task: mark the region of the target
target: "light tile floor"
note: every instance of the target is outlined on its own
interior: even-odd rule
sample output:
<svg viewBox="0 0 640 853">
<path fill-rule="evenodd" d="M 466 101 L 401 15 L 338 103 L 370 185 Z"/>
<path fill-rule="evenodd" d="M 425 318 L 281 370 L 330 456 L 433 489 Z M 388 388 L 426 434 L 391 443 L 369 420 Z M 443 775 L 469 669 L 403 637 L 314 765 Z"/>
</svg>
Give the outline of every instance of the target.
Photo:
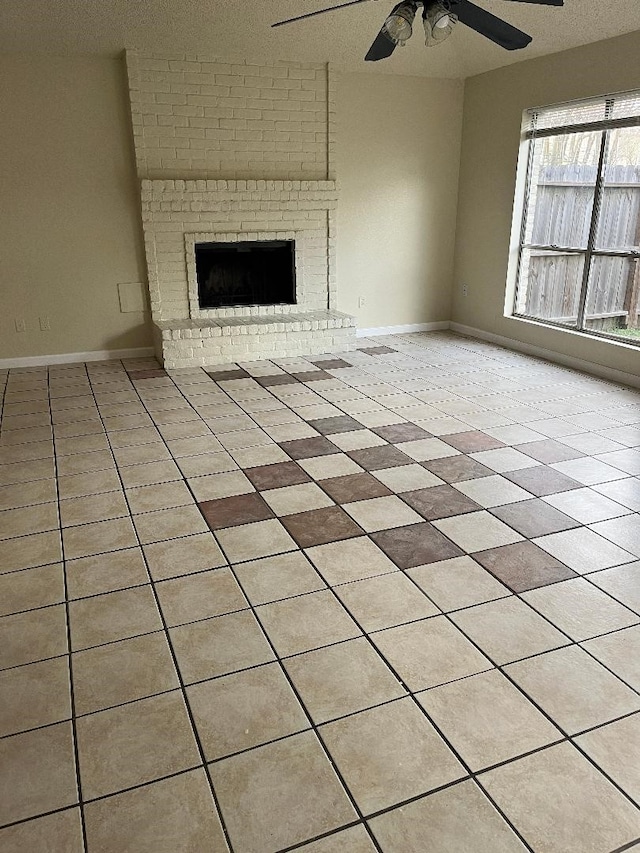
<svg viewBox="0 0 640 853">
<path fill-rule="evenodd" d="M 363 341 L 354 353 L 165 372 L 151 359 L 15 369 L 0 375 L 4 391 L 0 440 L 0 850 L 65 853 L 271 853 L 295 849 L 312 853 L 612 853 L 640 845 L 640 392 L 483 343 L 440 332 Z"/>
</svg>

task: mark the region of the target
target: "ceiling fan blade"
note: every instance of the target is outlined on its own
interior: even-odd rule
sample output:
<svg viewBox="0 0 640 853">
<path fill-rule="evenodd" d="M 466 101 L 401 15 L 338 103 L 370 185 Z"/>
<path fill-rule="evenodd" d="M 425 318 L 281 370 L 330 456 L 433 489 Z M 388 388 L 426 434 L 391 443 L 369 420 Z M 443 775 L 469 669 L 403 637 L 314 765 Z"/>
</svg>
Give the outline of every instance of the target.
<svg viewBox="0 0 640 853">
<path fill-rule="evenodd" d="M 461 22 L 507 50 L 516 50 L 524 48 L 532 41 L 532 37 L 467 0 L 459 0 L 452 9 Z"/>
<path fill-rule="evenodd" d="M 349 0 L 349 2 L 345 2 L 334 6 L 328 7 L 288 19 L 279 21 L 271 25 L 273 28 L 294 22 L 313 17 L 333 11 L 366 2 L 370 0 Z"/>
<path fill-rule="evenodd" d="M 396 43 L 389 38 L 385 33 L 383 29 L 381 29 L 368 51 L 365 57 L 365 61 L 378 61 L 388 57 L 392 54 L 396 47 Z"/>
<path fill-rule="evenodd" d="M 539 5 L 556 6 L 561 8 L 564 4 L 564 0 L 509 0 L 509 2 L 521 2 Z"/>
</svg>

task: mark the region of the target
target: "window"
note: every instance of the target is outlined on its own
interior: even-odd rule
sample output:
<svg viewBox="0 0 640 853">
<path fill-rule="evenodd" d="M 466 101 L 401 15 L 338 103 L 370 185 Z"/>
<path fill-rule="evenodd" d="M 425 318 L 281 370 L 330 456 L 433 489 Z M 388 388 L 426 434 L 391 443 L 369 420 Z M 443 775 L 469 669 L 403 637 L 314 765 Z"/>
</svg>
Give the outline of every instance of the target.
<svg viewBox="0 0 640 853">
<path fill-rule="evenodd" d="M 640 345 L 640 92 L 634 92 L 526 111 L 523 133 L 527 159 L 527 178 L 519 250 L 514 315 Z"/>
</svg>

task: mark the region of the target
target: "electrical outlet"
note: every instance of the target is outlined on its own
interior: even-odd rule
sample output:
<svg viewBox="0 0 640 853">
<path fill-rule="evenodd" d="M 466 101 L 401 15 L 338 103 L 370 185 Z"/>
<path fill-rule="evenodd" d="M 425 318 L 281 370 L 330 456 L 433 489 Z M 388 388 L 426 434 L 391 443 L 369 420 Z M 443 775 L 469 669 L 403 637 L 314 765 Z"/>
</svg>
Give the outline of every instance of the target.
<svg viewBox="0 0 640 853">
<path fill-rule="evenodd" d="M 462 289 L 462 294 L 464 298 L 468 297 L 469 293 L 469 287 L 467 284 L 463 284 Z"/>
<path fill-rule="evenodd" d="M 50 320 L 51 319 L 47 316 L 39 318 L 39 323 L 41 331 L 48 331 L 51 329 Z"/>
<path fill-rule="evenodd" d="M 358 300 L 358 307 L 361 308 L 365 307 L 366 304 L 366 300 L 364 296 L 360 296 Z"/>
<path fill-rule="evenodd" d="M 18 333 L 22 332 L 26 332 L 26 321 L 21 318 L 15 318 L 15 328 Z"/>
</svg>

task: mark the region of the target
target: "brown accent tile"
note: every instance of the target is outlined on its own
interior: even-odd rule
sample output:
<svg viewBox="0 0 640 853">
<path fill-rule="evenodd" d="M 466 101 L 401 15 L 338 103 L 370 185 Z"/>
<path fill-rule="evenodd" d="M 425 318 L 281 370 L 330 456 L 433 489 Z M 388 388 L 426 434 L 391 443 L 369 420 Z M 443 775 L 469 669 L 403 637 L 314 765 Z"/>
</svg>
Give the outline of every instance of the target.
<svg viewBox="0 0 640 853">
<path fill-rule="evenodd" d="M 74 695 L 77 714 L 85 714 L 178 688 L 179 684 L 169 647 L 164 633 L 158 632 L 74 653 L 72 659 Z"/>
<path fill-rule="evenodd" d="M 356 820 L 357 816 L 314 733 L 305 732 L 210 765 L 211 775 L 231 841 L 235 849 L 244 853 L 264 853 L 289 847 Z M 240 799 L 244 808 L 237 808 Z"/>
<path fill-rule="evenodd" d="M 467 456 L 463 455 L 455 456 L 423 461 L 422 465 L 434 474 L 446 482 L 449 483 L 459 482 L 475 478 L 492 476 L 495 472 Z"/>
<path fill-rule="evenodd" d="M 481 509 L 478 504 L 457 490 L 447 485 L 442 485 L 403 493 L 402 498 L 423 517 L 428 520 L 436 519 L 463 514 Z"/>
<path fill-rule="evenodd" d="M 432 434 L 420 427 L 411 423 L 401 423 L 372 428 L 372 431 L 390 443 L 395 444 L 404 442 L 431 438 Z"/>
<path fill-rule="evenodd" d="M 438 616 L 388 629 L 372 634 L 371 639 L 389 663 L 412 691 L 429 688 L 493 668 L 491 663 L 445 616 Z"/>
<path fill-rule="evenodd" d="M 245 593 L 254 606 L 326 588 L 325 584 L 303 553 L 298 551 L 288 553 L 236 565 L 234 570 Z"/>
<path fill-rule="evenodd" d="M 365 631 L 370 632 L 440 614 L 440 611 L 404 573 L 396 572 L 337 586 L 335 590 L 336 594 Z"/>
<path fill-rule="evenodd" d="M 136 370 L 128 372 L 129 378 L 134 381 L 139 380 L 162 378 L 166 377 L 168 375 L 164 369 L 157 368 L 159 369 Z"/>
<path fill-rule="evenodd" d="M 583 488 L 583 484 L 552 468 L 541 465 L 539 466 L 506 472 L 502 475 L 538 497 L 569 490 Z"/>
<path fill-rule="evenodd" d="M 255 381 L 260 385 L 264 387 L 286 385 L 298 384 L 298 380 L 294 376 L 287 374 L 275 374 L 277 375 L 265 376 L 260 376 L 254 377 Z"/>
<path fill-rule="evenodd" d="M 74 651 L 158 630 L 163 628 L 151 587 L 148 585 L 69 602 L 69 609 L 71 644 Z"/>
<path fill-rule="evenodd" d="M 578 523 L 541 499 L 533 499 L 490 509 L 493 514 L 525 537 L 530 538 L 541 536 L 577 527 Z"/>
<path fill-rule="evenodd" d="M 341 415 L 339 416 L 310 420 L 309 425 L 322 435 L 328 435 L 349 432 L 362 429 L 362 424 L 353 418 L 347 415 Z"/>
<path fill-rule="evenodd" d="M 248 494 L 234 496 L 202 502 L 198 505 L 210 529 L 215 530 L 265 520 L 274 517 L 274 513 L 261 496 L 256 491 Z"/>
<path fill-rule="evenodd" d="M 61 721 L 71 717 L 69 669 L 67 657 L 40 662 L 6 670 L 0 672 L 0 737 Z"/>
<path fill-rule="evenodd" d="M 47 852 L 63 851 L 67 853 L 84 853 L 84 845 L 79 808 L 70 808 L 63 811 L 37 818 L 0 830 L 0 849 L 5 853 L 25 853 L 25 851 L 38 851 Z"/>
<path fill-rule="evenodd" d="M 529 442 L 522 444 L 514 445 L 514 449 L 518 450 L 545 465 L 574 459 L 583 457 L 584 454 L 566 445 L 552 439 L 546 439 L 538 441 Z"/>
<path fill-rule="evenodd" d="M 318 360 L 310 360 L 311 363 L 324 370 L 330 370 L 342 368 L 349 368 L 353 366 L 350 363 L 341 359 L 322 359 Z"/>
<path fill-rule="evenodd" d="M 0 739 L 0 826 L 75 804 L 78 800 L 72 729 L 70 721 L 56 725 Z"/>
<path fill-rule="evenodd" d="M 466 771 L 428 720 L 411 699 L 407 697 L 322 726 L 319 731 L 357 804 L 366 815 L 451 782 L 466 775 Z"/>
<path fill-rule="evenodd" d="M 0 621 L 0 669 L 11 667 L 65 654 L 67 653 L 67 631 L 64 605 L 55 606 L 4 617 Z"/>
<path fill-rule="evenodd" d="M 309 722 L 301 706 L 277 663 L 273 663 L 190 686 L 187 691 L 190 705 L 206 758 L 210 761 L 311 728 Z"/>
<path fill-rule="evenodd" d="M 362 632 L 330 591 L 321 591 L 260 606 L 255 612 L 280 656 L 297 654 L 358 636 Z"/>
<path fill-rule="evenodd" d="M 401 569 L 405 569 L 462 555 L 462 551 L 430 524 L 426 522 L 371 534 L 373 540 Z"/>
<path fill-rule="evenodd" d="M 247 372 L 239 368 L 238 369 L 234 369 L 222 371 L 207 371 L 210 377 L 217 382 L 247 378 L 251 378 Z"/>
<path fill-rule="evenodd" d="M 398 680 L 375 650 L 365 638 L 357 638 L 335 645 L 315 650 L 286 659 L 283 664 L 313 719 L 316 724 L 359 711 L 371 706 L 404 696 L 406 692 Z"/>
<path fill-rule="evenodd" d="M 346 453 L 349 457 L 363 468 L 368 471 L 376 470 L 403 465 L 413 464 L 414 460 L 396 447 L 389 445 L 381 446 L 352 451 Z"/>
<path fill-rule="evenodd" d="M 168 693 L 78 718 L 76 724 L 81 781 L 84 798 L 91 799 L 141 784 L 200 764 L 200 758 L 181 691 Z"/>
<path fill-rule="evenodd" d="M 362 530 L 340 506 L 318 509 L 287 516 L 282 519 L 282 523 L 301 549 L 362 535 Z"/>
<path fill-rule="evenodd" d="M 274 655 L 255 617 L 248 610 L 214 618 L 170 629 L 170 634 L 180 670 L 186 683 L 204 680 L 268 662 L 274 659 Z"/>
<path fill-rule="evenodd" d="M 126 850 L 134 850 L 138 853 L 176 853 L 180 851 L 197 851 L 201 853 L 227 853 L 228 849 L 216 810 L 210 787 L 203 769 L 197 769 L 104 799 L 85 804 L 84 812 L 89 849 L 107 853 L 122 853 Z"/>
<path fill-rule="evenodd" d="M 167 625 L 172 626 L 246 609 L 248 604 L 230 569 L 222 568 L 159 582 L 155 587 L 161 609 Z"/>
<path fill-rule="evenodd" d="M 387 354 L 396 352 L 398 351 L 387 346 L 381 345 L 380 346 L 366 347 L 356 348 L 360 351 L 372 356 L 377 355 Z"/>
<path fill-rule="evenodd" d="M 65 597 L 64 586 L 64 576 L 62 563 L 15 572 L 0 574 L 0 616 L 9 615 L 23 611 L 63 602 Z"/>
<path fill-rule="evenodd" d="M 513 591 L 517 593 L 576 577 L 576 573 L 530 541 L 525 541 L 474 553 L 474 557 L 482 566 Z"/>
<path fill-rule="evenodd" d="M 362 473 L 327 479 L 320 481 L 319 486 L 338 504 L 392 495 L 392 491 L 369 473 Z"/>
<path fill-rule="evenodd" d="M 336 453 L 336 446 L 326 438 L 322 436 L 312 438 L 300 439 L 280 443 L 280 447 L 294 459 L 304 459 Z"/>
<path fill-rule="evenodd" d="M 305 383 L 326 379 L 332 379 L 333 377 L 328 373 L 322 370 L 316 370 L 314 371 L 310 371 L 296 372 L 292 374 L 298 381 Z"/>
<path fill-rule="evenodd" d="M 261 491 L 301 484 L 312 481 L 310 476 L 295 462 L 291 461 L 255 467 L 247 469 L 244 472 L 254 487 Z"/>
<path fill-rule="evenodd" d="M 463 453 L 470 453 L 494 449 L 505 446 L 504 443 L 479 430 L 472 430 L 463 432 L 442 436 L 443 441 Z"/>
</svg>

